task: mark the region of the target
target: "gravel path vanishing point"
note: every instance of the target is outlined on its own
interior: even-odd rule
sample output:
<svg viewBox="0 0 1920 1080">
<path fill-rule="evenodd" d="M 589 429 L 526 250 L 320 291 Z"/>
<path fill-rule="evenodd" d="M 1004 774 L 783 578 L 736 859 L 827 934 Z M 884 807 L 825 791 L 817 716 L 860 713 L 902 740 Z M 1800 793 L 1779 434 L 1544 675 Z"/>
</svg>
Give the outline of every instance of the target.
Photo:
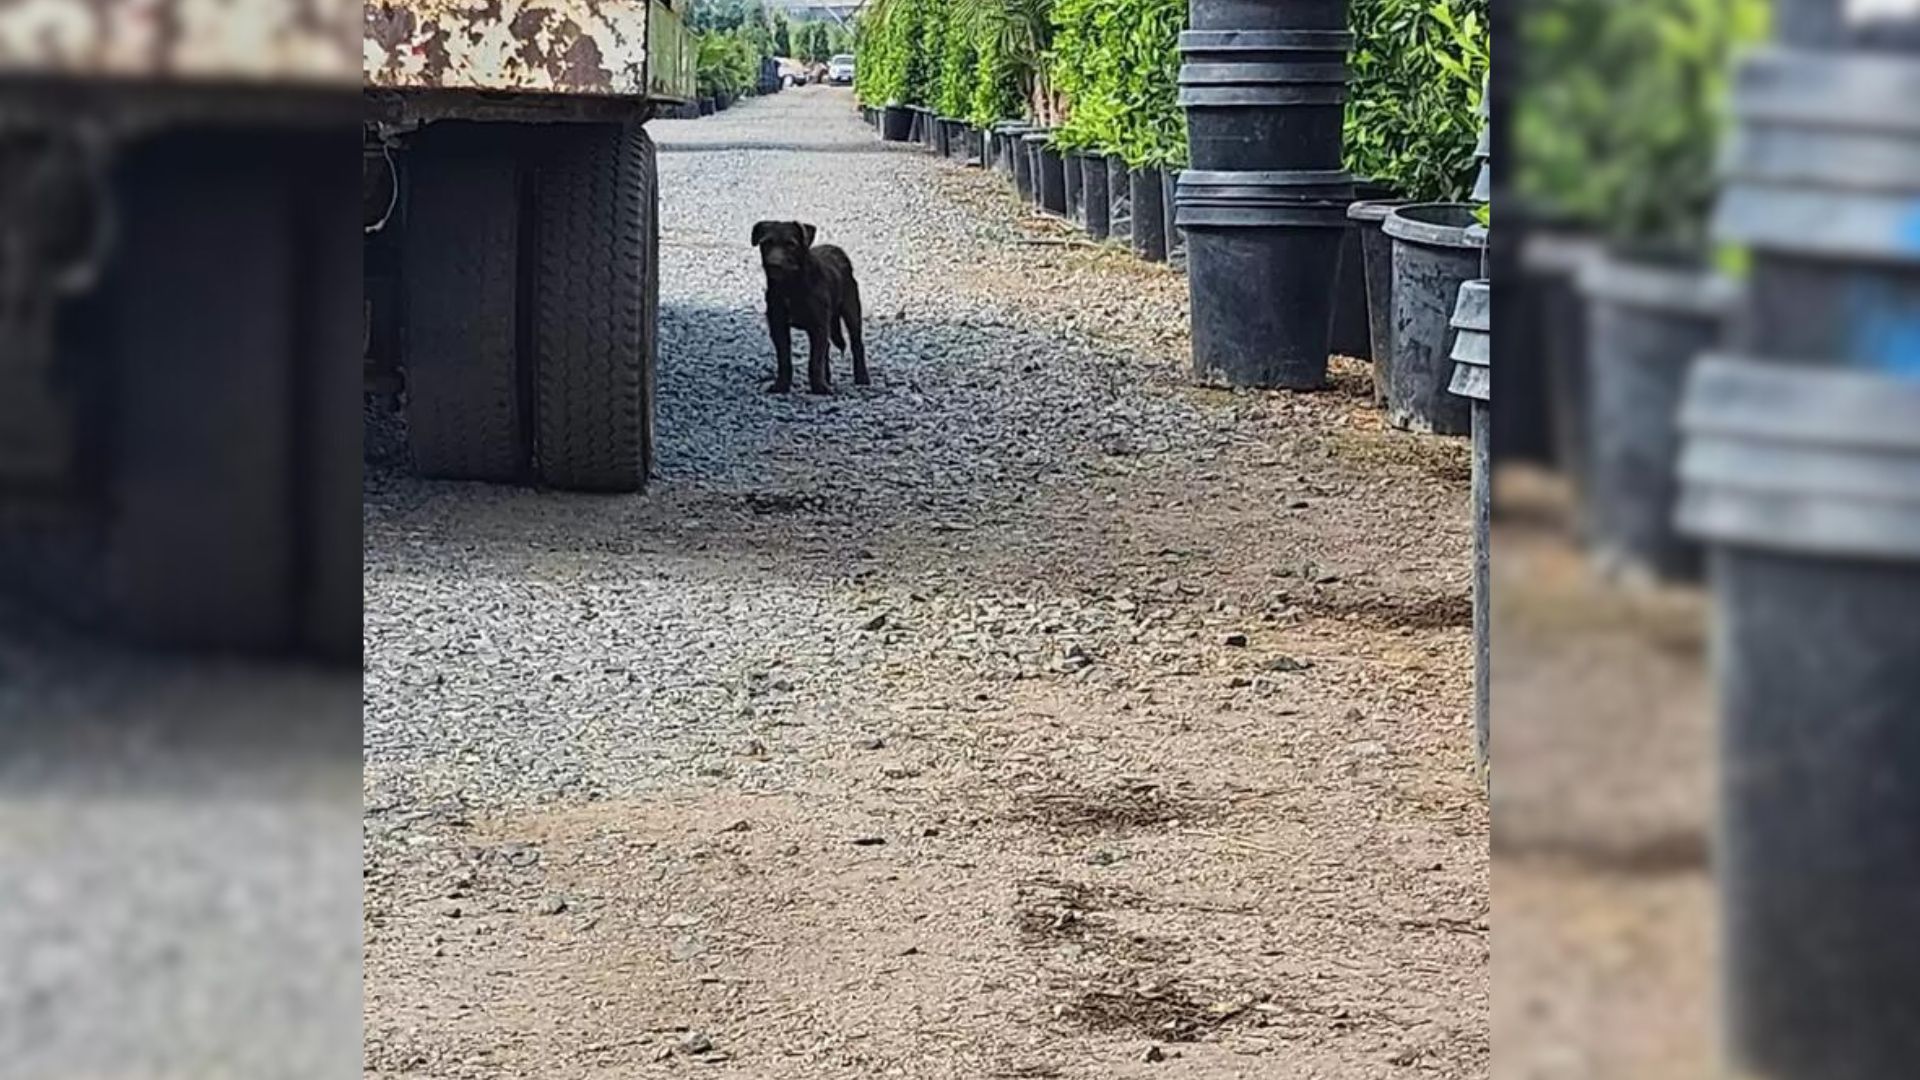
<svg viewBox="0 0 1920 1080">
<path fill-rule="evenodd" d="M 664 176 L 660 476 L 646 496 L 614 498 L 417 481 L 373 438 L 366 497 L 366 1074 L 375 1077 L 707 1077 L 729 1080 L 1487 1077 L 1489 1071 L 1487 812 L 1471 766 L 1466 452 L 1460 442 L 1384 431 L 1359 364 L 1340 360 L 1325 394 L 1248 394 L 1191 387 L 1185 375 L 1185 281 L 1026 217 L 998 178 L 873 139 L 844 91 L 810 87 L 751 101 L 715 118 L 652 123 Z M 842 357 L 832 398 L 773 397 L 752 223 L 798 217 L 853 255 L 866 299 L 875 386 L 855 389 Z"/>
</svg>

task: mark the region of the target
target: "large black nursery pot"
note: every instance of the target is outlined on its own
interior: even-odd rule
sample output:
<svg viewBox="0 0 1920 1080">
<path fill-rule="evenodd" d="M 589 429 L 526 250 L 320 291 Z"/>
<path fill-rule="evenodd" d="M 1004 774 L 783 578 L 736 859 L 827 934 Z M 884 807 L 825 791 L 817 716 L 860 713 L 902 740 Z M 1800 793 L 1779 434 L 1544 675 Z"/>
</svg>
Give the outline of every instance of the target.
<svg viewBox="0 0 1920 1080">
<path fill-rule="evenodd" d="M 1343 236 L 1339 265 L 1335 285 L 1335 302 L 1331 335 L 1332 353 L 1370 361 L 1373 356 L 1367 294 L 1367 266 L 1363 249 L 1363 233 L 1369 229 L 1379 233 L 1379 220 L 1363 224 L 1350 216 L 1348 226 Z M 1357 205 L 1368 201 L 1391 198 L 1393 192 L 1385 185 L 1357 179 L 1354 187 Z M 1381 260 L 1383 271 L 1390 270 L 1390 245 L 1380 233 Z M 1376 386 L 1376 403 L 1380 399 Z"/>
<path fill-rule="evenodd" d="M 1334 273 L 1352 194 L 1351 177 L 1339 171 L 1249 173 L 1188 171 L 1181 174 L 1176 197 L 1178 221 L 1188 236 L 1193 359 L 1196 375 L 1203 381 L 1272 388 L 1312 389 L 1324 386 L 1328 361 Z"/>
<path fill-rule="evenodd" d="M 1625 259 L 1608 253 L 1586 264 L 1579 284 L 1588 304 L 1588 489 L 1584 516 L 1589 547 L 1604 574 L 1639 580 L 1687 581 L 1697 579 L 1701 570 L 1700 547 L 1677 532 L 1673 520 L 1679 435 L 1677 419 L 1683 387 L 1698 355 L 1719 344 L 1737 295 L 1729 282 L 1692 264 Z"/>
<path fill-rule="evenodd" d="M 1082 181 L 1082 201 L 1085 230 L 1094 240 L 1106 240 L 1109 235 L 1109 215 L 1111 204 L 1108 182 L 1107 158 L 1103 154 L 1082 152 L 1080 156 Z"/>
<path fill-rule="evenodd" d="M 951 123 L 946 119 L 930 113 L 927 120 L 929 132 L 931 136 L 930 144 L 935 153 L 944 158 L 951 156 Z"/>
<path fill-rule="evenodd" d="M 1781 1080 L 1864 1080 L 1912 1073 L 1920 1051 L 1920 940 L 1912 925 L 1920 890 L 1920 617 L 1920 229 L 1914 210 L 1920 203 L 1920 60 L 1911 55 L 1769 50 L 1747 59 L 1734 87 L 1735 136 L 1714 233 L 1748 248 L 1752 264 L 1735 347 L 1698 361 L 1683 404 L 1680 525 L 1709 547 L 1722 753 L 1718 851 L 1729 1073 Z M 1860 23 L 1840 31 L 1858 48 Z"/>
<path fill-rule="evenodd" d="M 1105 160 L 1109 204 L 1108 219 L 1108 239 L 1131 245 L 1132 225 L 1131 170 L 1120 154 L 1108 154 Z"/>
<path fill-rule="evenodd" d="M 1043 149 L 1046 142 L 1050 137 L 1050 133 L 1041 129 L 1031 129 L 1021 136 L 1021 152 L 1026 159 L 1029 178 L 1029 186 L 1026 194 L 1031 205 L 1038 211 L 1043 205 L 1043 176 L 1044 172 Z"/>
<path fill-rule="evenodd" d="M 1191 0 L 1189 7 L 1190 24 L 1194 30 L 1313 30 L 1345 31 L 1349 25 L 1348 0 Z"/>
<path fill-rule="evenodd" d="M 1716 862 L 1722 918 L 1727 1041 L 1734 1073 L 1794 1080 L 1869 1080 L 1908 1073 L 1920 1046 L 1912 1011 L 1920 1001 L 1920 941 L 1911 924 L 1920 885 L 1920 664 L 1920 382 L 1897 373 L 1802 366 L 1738 354 L 1703 357 L 1693 373 L 1682 415 L 1680 527 L 1708 546 L 1719 713 L 1720 785 Z"/>
<path fill-rule="evenodd" d="M 1166 255 L 1166 261 L 1171 268 L 1185 272 L 1188 260 L 1188 247 L 1184 231 L 1178 224 L 1176 191 L 1180 170 L 1168 168 L 1161 170 L 1162 213 L 1162 232 Z"/>
<path fill-rule="evenodd" d="M 1165 221 L 1163 187 L 1160 167 L 1149 166 L 1129 171 L 1131 218 L 1131 250 L 1136 257 L 1149 262 L 1164 262 L 1166 257 Z"/>
<path fill-rule="evenodd" d="M 1006 121 L 995 125 L 993 129 L 993 143 L 994 167 L 1011 180 L 1016 178 L 1015 162 L 1018 156 L 1019 140 L 1026 130 L 1026 125 L 1016 121 Z"/>
<path fill-rule="evenodd" d="M 1513 307 L 1515 316 L 1533 315 L 1538 325 L 1538 352 L 1545 391 L 1553 464 L 1569 484 L 1574 497 L 1575 531 L 1583 535 L 1589 468 L 1588 311 L 1580 283 L 1586 265 L 1603 254 L 1604 246 L 1594 234 L 1561 228 L 1529 229 L 1519 253 L 1521 287 L 1527 298 Z M 1508 318 L 1504 304 L 1497 320 Z"/>
<path fill-rule="evenodd" d="M 1480 276 L 1482 244 L 1470 230 L 1476 223 L 1472 205 L 1457 203 L 1425 203 L 1391 208 L 1381 228 L 1392 241 L 1391 345 L 1385 370 L 1385 406 L 1388 423 L 1405 431 L 1461 436 L 1470 433 L 1470 409 L 1464 400 L 1448 392 L 1453 367 L 1449 354 L 1451 313 L 1461 285 Z"/>
<path fill-rule="evenodd" d="M 1322 170 L 1340 167 L 1347 78 L 1345 55 L 1354 38 L 1348 31 L 1304 30 L 1191 30 L 1180 34 L 1179 102 L 1186 113 L 1192 167 L 1202 170 Z"/>
<path fill-rule="evenodd" d="M 712 115 L 716 110 L 715 99 L 710 95 L 699 97 L 698 102 L 699 115 L 703 116 Z"/>
<path fill-rule="evenodd" d="M 1367 318 L 1368 352 L 1371 362 L 1375 404 L 1385 408 L 1388 372 L 1392 354 L 1393 300 L 1393 242 L 1383 229 L 1387 215 L 1398 207 L 1412 205 L 1411 201 L 1382 196 L 1357 201 L 1349 206 L 1350 232 L 1359 251 Z"/>
<path fill-rule="evenodd" d="M 1450 322 L 1455 334 L 1450 355 L 1454 365 L 1449 387 L 1450 392 L 1471 403 L 1471 508 L 1473 551 L 1472 616 L 1475 648 L 1474 705 L 1476 757 L 1483 770 L 1490 760 L 1490 546 L 1492 447 L 1491 306 L 1490 283 L 1482 279 L 1462 284 Z"/>
<path fill-rule="evenodd" d="M 1067 218 L 1076 225 L 1084 227 L 1085 217 L 1083 158 L 1079 151 L 1068 149 L 1061 152 Z"/>
<path fill-rule="evenodd" d="M 908 142 L 912 140 L 915 114 L 909 106 L 897 104 L 888 104 L 883 111 L 881 135 L 886 142 Z"/>
<path fill-rule="evenodd" d="M 1023 129 L 1012 134 L 1010 149 L 1014 163 L 1015 187 L 1021 201 L 1034 206 L 1038 206 L 1038 181 L 1039 175 L 1037 149 L 1039 141 L 1045 138 L 1045 134 L 1029 129 Z"/>
<path fill-rule="evenodd" d="M 1067 217 L 1068 211 L 1065 172 L 1065 163 L 1062 151 L 1053 145 L 1050 134 L 1038 144 L 1040 172 L 1039 179 L 1039 207 L 1045 212 L 1061 218 Z"/>
</svg>

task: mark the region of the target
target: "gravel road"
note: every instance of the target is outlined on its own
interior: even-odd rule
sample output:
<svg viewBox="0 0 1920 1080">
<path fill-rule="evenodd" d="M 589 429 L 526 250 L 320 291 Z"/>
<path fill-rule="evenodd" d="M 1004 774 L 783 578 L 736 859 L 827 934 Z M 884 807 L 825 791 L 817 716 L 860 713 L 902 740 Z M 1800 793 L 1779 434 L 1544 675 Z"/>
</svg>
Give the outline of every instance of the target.
<svg viewBox="0 0 1920 1080">
<path fill-rule="evenodd" d="M 840 90 L 805 87 L 699 120 L 655 122 L 663 186 L 659 477 L 645 496 L 611 498 L 419 481 L 375 438 L 366 491 L 367 1074 L 378 1077 L 709 1075 L 728 1078 L 1233 1077 L 1487 1075 L 1486 809 L 1470 769 L 1465 448 L 1382 430 L 1358 364 L 1341 360 L 1328 393 L 1273 396 L 1196 388 L 1185 379 L 1184 280 L 1026 217 L 995 177 L 875 141 Z M 804 219 L 852 255 L 865 297 L 874 386 L 857 389 L 841 356 L 832 397 L 774 396 L 750 227 L 765 218 Z"/>
</svg>

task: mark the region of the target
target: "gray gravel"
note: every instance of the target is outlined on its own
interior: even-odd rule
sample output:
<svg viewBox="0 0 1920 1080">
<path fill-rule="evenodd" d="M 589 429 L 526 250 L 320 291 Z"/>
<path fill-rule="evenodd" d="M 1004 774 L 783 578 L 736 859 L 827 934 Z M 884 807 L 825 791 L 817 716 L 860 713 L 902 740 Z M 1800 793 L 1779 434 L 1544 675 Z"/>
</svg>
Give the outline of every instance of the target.
<svg viewBox="0 0 1920 1080">
<path fill-rule="evenodd" d="M 937 559 L 908 571 L 900 552 L 927 534 L 953 536 L 1015 520 L 1050 491 L 1081 484 L 1097 463 L 1142 453 L 1201 452 L 1235 438 L 1232 410 L 1203 410 L 1152 385 L 1067 325 L 1038 325 L 1016 298 L 954 285 L 1006 258 L 1014 233 L 942 194 L 956 167 L 910 148 L 882 146 L 859 121 L 846 93 L 815 88 L 752 101 L 716 118 L 652 123 L 662 174 L 662 333 L 658 478 L 646 496 L 612 499 L 418 481 L 388 459 L 370 468 L 367 508 L 366 701 L 368 781 L 377 837 L 384 816 L 623 794 L 716 767 L 766 713 L 859 694 L 859 671 L 913 660 L 894 635 L 860 630 L 876 613 L 862 607 L 870 578 L 931 586 L 946 577 Z M 851 253 L 862 286 L 875 385 L 854 388 L 846 358 L 836 357 L 835 395 L 768 395 L 773 362 L 760 310 L 763 283 L 748 235 L 758 219 L 799 218 Z M 1006 606 L 1037 633 L 1070 614 L 1024 609 L 1013 599 Z M 1112 310 L 1115 296 L 1088 292 L 1087 306 Z M 993 598 L 978 600 L 971 615 L 995 620 Z"/>
</svg>

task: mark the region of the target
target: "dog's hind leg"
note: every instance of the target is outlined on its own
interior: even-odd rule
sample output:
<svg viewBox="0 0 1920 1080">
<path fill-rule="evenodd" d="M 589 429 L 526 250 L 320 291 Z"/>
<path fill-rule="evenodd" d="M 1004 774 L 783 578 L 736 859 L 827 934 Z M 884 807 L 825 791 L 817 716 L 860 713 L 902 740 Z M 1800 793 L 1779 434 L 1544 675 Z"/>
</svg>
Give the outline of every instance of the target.
<svg viewBox="0 0 1920 1080">
<path fill-rule="evenodd" d="M 839 322 L 844 325 L 847 338 L 851 342 L 855 385 L 868 385 L 870 380 L 864 347 L 861 304 L 856 287 L 846 298 L 839 314 Z"/>
<path fill-rule="evenodd" d="M 808 368 L 810 392 L 814 394 L 830 394 L 830 368 L 829 333 L 823 328 L 808 331 L 810 356 Z"/>
</svg>

